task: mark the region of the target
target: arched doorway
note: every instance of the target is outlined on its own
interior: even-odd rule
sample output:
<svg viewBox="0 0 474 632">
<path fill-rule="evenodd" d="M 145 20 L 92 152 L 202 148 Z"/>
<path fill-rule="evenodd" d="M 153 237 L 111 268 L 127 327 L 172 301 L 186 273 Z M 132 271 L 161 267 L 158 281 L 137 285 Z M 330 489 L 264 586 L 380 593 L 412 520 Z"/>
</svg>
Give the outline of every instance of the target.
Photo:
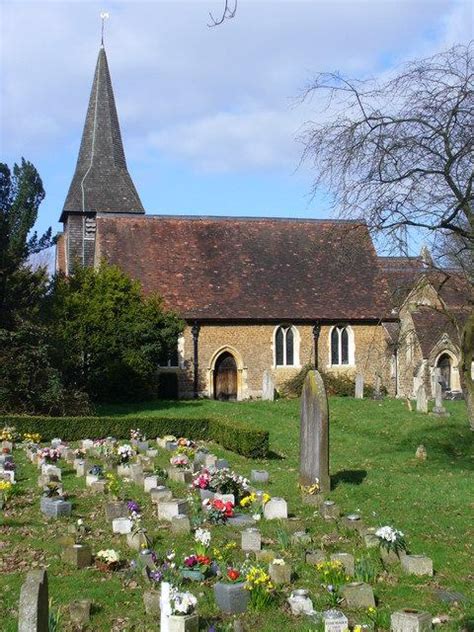
<svg viewBox="0 0 474 632">
<path fill-rule="evenodd" d="M 231 353 L 226 351 L 221 354 L 216 360 L 214 372 L 214 397 L 215 399 L 228 401 L 237 399 L 237 364 L 234 357 Z"/>
<path fill-rule="evenodd" d="M 439 380 L 442 386 L 443 391 L 450 390 L 451 388 L 451 359 L 448 354 L 444 353 L 439 358 L 437 363 L 437 367 L 439 370 Z"/>
</svg>

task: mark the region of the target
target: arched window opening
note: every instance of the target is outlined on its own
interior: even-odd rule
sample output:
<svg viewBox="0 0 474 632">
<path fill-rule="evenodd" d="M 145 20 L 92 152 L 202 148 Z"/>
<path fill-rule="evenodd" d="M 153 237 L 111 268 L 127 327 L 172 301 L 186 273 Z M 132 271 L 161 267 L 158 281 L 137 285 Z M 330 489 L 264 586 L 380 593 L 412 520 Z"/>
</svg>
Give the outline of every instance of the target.
<svg viewBox="0 0 474 632">
<path fill-rule="evenodd" d="M 275 333 L 275 362 L 276 366 L 295 366 L 297 354 L 295 351 L 295 334 L 293 326 L 279 326 Z"/>
<path fill-rule="evenodd" d="M 337 326 L 332 329 L 330 339 L 331 361 L 331 365 L 350 365 L 353 361 L 352 337 L 351 335 L 350 328 L 343 326 Z"/>
</svg>

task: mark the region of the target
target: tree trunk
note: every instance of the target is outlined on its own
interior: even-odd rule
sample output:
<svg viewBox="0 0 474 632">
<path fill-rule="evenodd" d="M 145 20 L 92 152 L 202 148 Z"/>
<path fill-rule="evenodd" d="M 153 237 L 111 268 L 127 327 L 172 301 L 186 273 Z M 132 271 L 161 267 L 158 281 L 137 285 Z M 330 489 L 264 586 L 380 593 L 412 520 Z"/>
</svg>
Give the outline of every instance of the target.
<svg viewBox="0 0 474 632">
<path fill-rule="evenodd" d="M 471 430 L 474 430 L 474 382 L 472 378 L 472 371 L 471 367 L 474 360 L 474 312 L 468 318 L 464 326 L 461 339 L 461 353 L 460 376 L 460 381 L 467 408 L 468 418 Z"/>
</svg>

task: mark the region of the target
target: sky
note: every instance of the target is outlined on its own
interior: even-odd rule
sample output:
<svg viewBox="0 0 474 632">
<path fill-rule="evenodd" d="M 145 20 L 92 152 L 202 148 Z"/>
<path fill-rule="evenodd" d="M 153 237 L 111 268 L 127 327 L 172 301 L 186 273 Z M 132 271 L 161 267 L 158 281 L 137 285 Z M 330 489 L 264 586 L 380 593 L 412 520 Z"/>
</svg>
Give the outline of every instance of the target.
<svg viewBox="0 0 474 632">
<path fill-rule="evenodd" d="M 473 6 L 469 0 L 306 0 L 240 0 L 236 17 L 216 28 L 208 28 L 210 10 L 217 16 L 224 0 L 160 1 L 19 0 L 0 0 L 0 160 L 11 165 L 24 157 L 37 166 L 47 194 L 40 208 L 37 230 L 61 230 L 58 220 L 75 167 L 100 40 L 100 12 L 107 11 L 110 16 L 105 25 L 105 42 L 129 170 L 148 214 L 179 214 L 266 216 L 322 218 L 330 216 L 330 200 L 323 190 L 312 198 L 310 165 L 299 166 L 302 148 L 297 136 L 307 121 L 318 119 L 317 103 L 301 103 L 300 94 L 318 72 L 336 70 L 357 79 L 387 75 L 412 58 L 428 56 L 473 38 Z"/>
</svg>

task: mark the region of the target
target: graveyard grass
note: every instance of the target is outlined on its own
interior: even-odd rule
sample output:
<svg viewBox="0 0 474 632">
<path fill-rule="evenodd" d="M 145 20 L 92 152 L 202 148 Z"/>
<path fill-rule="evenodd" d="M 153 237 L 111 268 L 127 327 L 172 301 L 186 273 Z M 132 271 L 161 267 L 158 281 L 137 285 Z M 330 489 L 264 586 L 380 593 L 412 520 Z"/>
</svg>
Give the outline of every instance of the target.
<svg viewBox="0 0 474 632">
<path fill-rule="evenodd" d="M 433 597 L 433 589 L 440 588 L 469 595 L 474 553 L 472 543 L 472 439 L 463 402 L 447 402 L 450 417 L 441 419 L 408 411 L 404 402 L 394 400 L 376 401 L 333 397 L 330 401 L 331 428 L 330 439 L 331 498 L 337 501 L 344 513 L 359 511 L 368 526 L 393 525 L 405 532 L 411 552 L 429 555 L 434 560 L 434 578 L 402 576 L 399 570 L 373 586 L 382 611 L 388 613 L 406 607 L 427 610 L 433 615 L 448 614 L 452 620 L 439 629 L 443 632 L 458 632 L 473 616 L 469 603 L 448 605 Z M 62 612 L 62 630 L 72 630 L 68 623 L 67 604 L 75 599 L 91 598 L 95 605 L 89 630 L 100 631 L 118 630 L 143 631 L 158 628 L 144 614 L 140 581 L 121 579 L 118 574 L 105 575 L 94 569 L 73 570 L 62 563 L 59 555 L 67 526 L 80 516 L 93 530 L 88 539 L 94 552 L 104 547 L 120 549 L 128 560 L 135 555 L 111 530 L 104 517 L 105 498 L 92 495 L 82 479 L 76 479 L 72 469 L 63 476 L 66 490 L 72 494 L 74 519 L 47 522 L 39 512 L 39 490 L 36 486 L 37 470 L 17 451 L 21 494 L 14 501 L 18 508 L 0 521 L 0 626 L 3 632 L 13 632 L 20 588 L 28 569 L 44 566 L 48 568 L 50 596 L 55 610 Z M 279 530 L 293 531 L 306 528 L 311 534 L 317 549 L 324 534 L 336 533 L 336 527 L 313 515 L 315 509 L 301 504 L 297 487 L 298 469 L 299 401 L 280 400 L 275 402 L 220 403 L 211 401 L 159 402 L 118 407 L 104 406 L 99 412 L 106 415 L 151 414 L 164 411 L 167 416 L 190 417 L 216 413 L 233 420 L 269 430 L 272 453 L 267 460 L 251 460 L 213 446 L 213 451 L 227 458 L 234 469 L 246 475 L 253 469 L 267 469 L 272 477 L 267 489 L 272 496 L 283 496 L 288 500 L 290 513 L 300 518 L 283 524 L 260 522 L 263 538 L 274 542 L 266 547 L 278 551 L 285 542 Z M 286 615 L 281 604 L 265 613 L 245 615 L 246 629 L 267 632 L 277 630 L 317 630 L 309 622 Z M 157 550 L 162 553 L 173 546 L 179 557 L 192 551 L 191 536 L 173 536 L 166 527 L 159 529 L 148 498 L 144 513 L 144 521 L 155 541 Z M 309 588 L 316 609 L 326 606 L 314 569 L 303 564 L 303 549 L 293 548 L 285 553 L 298 577 L 293 586 Z M 210 588 L 191 583 L 190 590 L 198 595 L 202 629 L 207 631 L 212 620 L 220 617 Z M 376 558 L 374 549 L 366 550 L 357 538 L 340 528 L 338 534 L 347 540 L 329 547 L 329 552 L 344 551 Z M 239 531 L 226 527 L 213 527 L 214 545 L 234 538 L 240 543 Z M 424 463 L 415 460 L 415 450 L 420 443 L 426 447 L 428 458 Z M 145 501 L 145 494 L 136 486 L 130 486 L 131 496 L 139 501 Z M 160 451 L 160 461 L 164 466 L 169 455 Z M 179 497 L 180 485 L 169 483 Z"/>
</svg>

